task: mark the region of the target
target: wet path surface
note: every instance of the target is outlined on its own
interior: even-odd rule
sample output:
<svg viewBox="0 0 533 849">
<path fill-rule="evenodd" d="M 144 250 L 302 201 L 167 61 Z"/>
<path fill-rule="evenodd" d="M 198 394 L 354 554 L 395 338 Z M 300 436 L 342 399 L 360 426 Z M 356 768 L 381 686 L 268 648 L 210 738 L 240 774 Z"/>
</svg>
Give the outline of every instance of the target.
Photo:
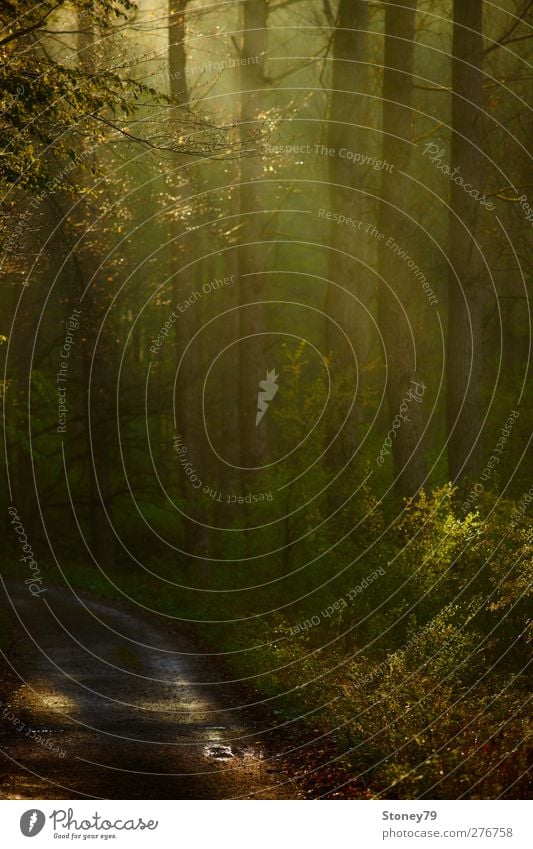
<svg viewBox="0 0 533 849">
<path fill-rule="evenodd" d="M 39 598 L 32 598 L 25 587 L 9 586 L 9 595 L 22 624 L 17 624 L 17 639 L 7 655 L 21 679 L 9 676 L 14 685 L 0 693 L 4 715 L 0 728 L 0 798 L 102 798 L 145 799 L 298 798 L 297 782 L 290 782 L 262 736 L 264 721 L 253 708 L 240 708 L 242 696 L 221 681 L 221 674 L 211 660 L 194 654 L 194 648 L 161 618 L 140 615 L 79 593 L 80 602 L 67 590 L 51 588 Z M 0 602 L 12 621 L 18 622 L 3 591 Z"/>
</svg>

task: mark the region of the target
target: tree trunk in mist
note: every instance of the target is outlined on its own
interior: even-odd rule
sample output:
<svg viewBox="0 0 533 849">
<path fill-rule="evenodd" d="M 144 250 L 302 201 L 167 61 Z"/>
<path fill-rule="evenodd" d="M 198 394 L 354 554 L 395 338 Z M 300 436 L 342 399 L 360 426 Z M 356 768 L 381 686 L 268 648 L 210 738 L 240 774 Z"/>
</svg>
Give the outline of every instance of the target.
<svg viewBox="0 0 533 849">
<path fill-rule="evenodd" d="M 253 303 L 264 300 L 264 279 L 261 273 L 265 263 L 265 249 L 261 243 L 264 221 L 260 213 L 262 208 L 261 191 L 262 161 L 259 155 L 242 160 L 240 206 L 242 230 L 239 251 L 239 271 L 241 355 L 239 365 L 239 427 L 241 466 L 260 466 L 265 460 L 267 443 L 265 418 L 256 427 L 256 417 L 259 386 L 271 364 L 267 362 L 265 336 L 257 335 L 265 332 L 265 312 L 263 304 Z M 264 106 L 263 75 L 267 37 L 268 3 L 264 0 L 245 0 L 243 7 L 243 23 L 242 60 L 248 60 L 241 65 L 240 82 L 242 95 L 241 116 L 241 135 L 244 140 L 258 127 L 257 118 Z"/>
<path fill-rule="evenodd" d="M 202 430 L 200 363 L 197 368 L 181 368 L 176 415 L 180 436 L 187 449 L 188 457 L 196 468 L 202 468 L 201 447 L 200 442 Z M 188 100 L 188 89 L 186 75 L 186 21 L 185 16 L 188 0 L 168 0 L 168 62 L 170 94 L 185 105 Z M 183 226 L 176 216 L 172 215 L 170 227 L 170 273 L 172 277 L 173 309 L 198 287 L 196 283 L 202 270 L 198 263 L 183 272 L 178 271 L 194 257 L 197 234 L 193 232 L 184 237 L 178 238 Z M 185 506 L 185 513 L 192 518 L 184 518 L 184 550 L 193 557 L 193 570 L 196 575 L 204 572 L 201 560 L 195 560 L 193 556 L 207 557 L 209 547 L 208 530 L 202 524 L 202 509 L 201 496 L 191 488 L 188 478 L 180 471 L 180 477 Z M 175 346 L 178 361 L 188 342 L 199 326 L 198 307 L 181 316 L 175 324 Z M 173 192 L 177 202 L 183 190 L 183 179 L 175 175 L 173 181 Z M 173 167 L 179 164 L 174 160 Z"/>
<path fill-rule="evenodd" d="M 480 385 L 482 365 L 482 292 L 483 262 L 481 253 L 474 243 L 478 235 L 480 212 L 479 202 L 468 194 L 465 188 L 451 181 L 449 302 L 447 383 L 447 422 L 449 435 L 448 454 L 450 479 L 455 480 L 461 477 L 475 478 L 480 470 L 480 442 L 478 436 L 481 413 Z M 481 151 L 483 144 L 482 93 L 482 0 L 455 0 L 452 60 L 452 134 L 451 167 L 476 189 L 483 191 L 483 164 Z"/>
<path fill-rule="evenodd" d="M 29 442 L 30 438 L 31 421 L 29 413 L 29 395 L 31 383 L 32 351 L 38 328 L 38 318 L 41 312 L 43 299 L 45 295 L 43 282 L 35 278 L 22 291 L 22 296 L 18 304 L 21 293 L 19 286 L 13 286 L 13 315 L 18 302 L 17 318 L 11 340 L 10 365 L 11 384 L 7 398 L 9 405 L 6 419 L 12 426 L 7 430 L 10 464 L 10 480 L 13 503 L 17 509 L 30 542 L 36 543 L 36 535 L 40 530 L 40 520 L 33 476 L 33 465 Z M 12 423 L 9 413 L 14 417 Z"/>
<path fill-rule="evenodd" d="M 98 565 L 105 569 L 114 567 L 116 552 L 116 539 L 113 527 L 113 482 L 111 476 L 115 454 L 113 439 L 117 430 L 113 400 L 117 386 L 111 382 L 116 376 L 116 348 L 107 324 L 99 338 L 100 324 L 103 319 L 111 296 L 103 280 L 103 270 L 98 268 L 98 251 L 93 249 L 83 240 L 78 248 L 73 251 L 71 259 L 80 290 L 86 293 L 81 305 L 80 328 L 84 334 L 85 341 L 81 343 L 83 381 L 85 394 L 89 479 L 91 538 L 91 551 Z M 95 59 L 94 49 L 97 34 L 91 29 L 87 32 L 87 24 L 81 17 L 77 39 L 78 63 L 91 69 Z M 69 215 L 77 231 L 73 235 L 75 240 L 82 235 L 81 229 L 84 225 L 83 202 Z M 89 244 L 93 237 L 90 233 L 86 238 Z M 72 366 L 68 377 L 72 383 Z M 67 423 L 67 441 L 70 427 Z"/>
<path fill-rule="evenodd" d="M 168 59 L 169 87 L 170 95 L 183 103 L 188 101 L 188 91 L 186 77 L 185 24 L 185 13 L 188 0 L 169 0 L 168 7 Z M 190 236 L 186 239 L 179 236 L 182 228 L 176 215 L 172 214 L 170 221 L 169 246 L 170 260 L 170 272 L 172 280 L 173 307 L 182 300 L 186 294 L 185 289 L 186 284 L 176 270 L 184 265 L 186 247 L 190 247 Z M 180 171 L 171 175 L 171 187 L 177 207 L 180 195 L 183 191 L 180 181 Z M 180 356 L 187 340 L 182 340 L 178 323 L 176 323 L 175 337 L 178 357 Z M 179 418 L 180 427 L 185 426 L 185 422 L 181 420 L 185 405 L 183 403 Z M 171 167 L 175 168 L 181 163 L 173 160 Z"/>
<path fill-rule="evenodd" d="M 371 309 L 374 285 L 369 271 L 357 261 L 369 262 L 369 239 L 363 233 L 333 221 L 330 230 L 329 282 L 326 298 L 326 353 L 330 356 L 334 396 L 340 392 L 344 395 L 342 407 L 330 421 L 327 434 L 328 445 L 334 439 L 336 431 L 348 408 L 358 379 L 358 393 L 353 413 L 328 452 L 328 460 L 335 468 L 348 460 L 358 446 L 357 423 L 363 421 L 362 395 L 364 391 L 364 369 L 369 360 L 372 342 L 372 323 L 364 307 Z M 328 147 L 335 152 L 328 157 L 331 209 L 353 219 L 369 220 L 369 205 L 360 191 L 353 191 L 364 187 L 364 171 L 340 152 L 343 148 L 360 153 L 364 149 L 368 132 L 361 129 L 365 112 L 365 93 L 368 89 L 368 66 L 362 63 L 368 61 L 368 31 L 369 5 L 363 0 L 340 0 L 333 47 L 332 89 L 328 128 Z M 346 333 L 354 348 L 357 363 L 339 327 Z"/>
<path fill-rule="evenodd" d="M 188 96 L 186 78 L 185 26 L 185 14 L 188 0 L 168 0 L 168 38 L 169 42 L 168 53 L 168 60 L 170 91 L 171 95 L 181 99 L 186 103 Z"/>
<path fill-rule="evenodd" d="M 83 313 L 81 320 L 91 342 L 86 352 L 85 373 L 85 385 L 88 391 L 90 385 L 91 395 L 87 394 L 87 413 L 90 432 L 89 450 L 92 552 L 98 565 L 106 569 L 111 568 L 115 562 L 116 539 L 113 529 L 112 491 L 113 485 L 111 474 L 114 467 L 113 463 L 116 453 L 112 446 L 116 439 L 117 423 L 115 419 L 115 411 L 112 402 L 115 396 L 116 385 L 109 382 L 109 376 L 116 378 L 116 358 L 114 354 L 100 337 L 97 350 L 93 347 L 96 343 L 99 326 L 99 317 L 103 319 L 103 310 L 98 310 L 98 292 L 93 300 L 88 294 L 82 304 Z M 98 287 L 98 277 L 90 286 Z M 89 372 L 92 357 L 92 377 Z"/>
<path fill-rule="evenodd" d="M 385 17 L 385 49 L 383 89 L 383 158 L 394 165 L 392 172 L 381 170 L 381 197 L 379 229 L 383 237 L 380 243 L 379 270 L 382 280 L 379 284 L 379 323 L 384 342 L 387 361 L 387 398 L 391 428 L 407 399 L 408 409 L 391 439 L 398 495 L 409 496 L 415 494 L 424 482 L 426 471 L 424 451 L 421 441 L 423 392 L 422 383 L 416 371 L 416 329 L 410 321 L 409 306 L 418 295 L 417 284 L 407 264 L 387 243 L 391 237 L 401 250 L 411 253 L 410 244 L 411 225 L 402 211 L 409 200 L 410 184 L 398 173 L 408 165 L 410 154 L 408 142 L 411 136 L 411 108 L 413 89 L 412 74 L 416 10 L 416 0 L 399 0 L 393 5 L 387 5 Z"/>
<path fill-rule="evenodd" d="M 63 386 L 67 391 L 67 397 L 74 395 L 77 378 L 82 388 L 83 396 L 83 415 L 77 428 L 75 421 L 71 421 L 73 411 L 71 406 L 67 419 L 64 440 L 68 466 L 69 449 L 81 440 L 85 445 L 85 449 L 89 487 L 89 513 L 91 533 L 91 550 L 96 563 L 105 570 L 115 565 L 116 539 L 113 527 L 113 461 L 118 453 L 116 442 L 117 427 L 115 405 L 117 366 L 114 332 L 109 328 L 109 315 L 103 329 L 101 325 L 111 296 L 102 280 L 102 271 L 97 268 L 97 254 L 93 247 L 82 242 L 72 251 L 71 244 L 80 237 L 83 224 L 82 210 L 78 208 L 69 214 L 69 221 L 75 228 L 68 238 L 71 273 L 69 280 L 71 292 L 77 291 L 78 296 L 66 300 L 69 316 L 75 308 L 80 310 L 79 323 Z M 63 212 L 58 207 L 58 218 Z"/>
</svg>

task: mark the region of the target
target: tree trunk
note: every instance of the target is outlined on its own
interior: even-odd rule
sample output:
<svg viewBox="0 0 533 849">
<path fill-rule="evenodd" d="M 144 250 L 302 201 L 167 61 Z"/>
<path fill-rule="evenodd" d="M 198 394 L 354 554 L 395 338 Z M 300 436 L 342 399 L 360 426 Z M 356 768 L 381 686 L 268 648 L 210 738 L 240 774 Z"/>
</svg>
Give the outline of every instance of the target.
<svg viewBox="0 0 533 849">
<path fill-rule="evenodd" d="M 113 487 L 112 474 L 116 454 L 112 447 L 117 427 L 114 417 L 114 409 L 109 403 L 110 398 L 114 398 L 114 393 L 109 387 L 109 375 L 116 376 L 116 359 L 106 347 L 102 348 L 102 340 L 99 341 L 100 349 L 90 353 L 94 357 L 92 365 L 91 395 L 88 410 L 88 425 L 90 429 L 90 450 L 89 454 L 90 476 L 91 524 L 92 551 L 97 564 L 105 569 L 112 568 L 115 563 L 116 538 L 113 528 L 112 491 Z M 93 324 L 88 334 L 94 343 L 97 337 L 98 326 Z M 87 367 L 86 378 L 88 388 L 90 379 Z M 87 312 L 88 297 L 83 302 Z M 93 280 L 93 286 L 98 284 Z"/>
<path fill-rule="evenodd" d="M 449 288 L 447 387 L 447 422 L 449 435 L 448 454 L 450 478 L 454 481 L 461 477 L 475 478 L 480 470 L 480 442 L 478 438 L 481 406 L 480 383 L 482 364 L 482 289 L 483 259 L 480 251 L 474 244 L 479 228 L 479 202 L 468 194 L 464 187 L 453 181 L 451 187 L 450 235 L 449 255 L 450 259 Z M 483 187 L 483 165 L 480 150 L 483 142 L 482 99 L 482 0 L 455 0 L 452 69 L 452 136 L 451 165 L 467 182 L 480 191 Z"/>
<path fill-rule="evenodd" d="M 36 545 L 36 535 L 41 526 L 34 477 L 33 460 L 30 448 L 32 422 L 30 416 L 30 396 L 32 365 L 32 351 L 37 332 L 37 321 L 41 313 L 45 287 L 45 283 L 34 274 L 30 283 L 25 285 L 19 303 L 20 291 L 19 286 L 13 286 L 13 315 L 18 302 L 17 320 L 13 325 L 16 329 L 11 338 L 10 365 L 10 387 L 6 399 L 8 403 L 6 420 L 9 424 L 7 431 L 9 441 L 8 454 L 10 461 L 10 485 L 13 502 L 19 513 L 29 539 Z"/>
<path fill-rule="evenodd" d="M 381 170 L 381 202 L 379 220 L 380 237 L 379 268 L 381 277 L 379 293 L 379 323 L 384 342 L 387 361 L 387 397 L 391 428 L 407 403 L 408 409 L 391 439 L 397 492 L 404 496 L 414 495 L 424 482 L 426 471 L 424 451 L 421 441 L 422 427 L 422 383 L 416 369 L 416 352 L 409 312 L 411 302 L 419 295 L 412 273 L 399 253 L 403 251 L 410 253 L 409 245 L 411 233 L 408 218 L 402 213 L 412 190 L 400 172 L 408 165 L 412 115 L 411 108 L 413 88 L 412 77 L 416 8 L 416 0 L 399 0 L 394 4 L 387 4 L 385 19 L 385 49 L 383 91 L 383 158 L 394 165 L 394 171 Z M 400 247 L 398 253 L 387 244 L 389 238 Z"/>
<path fill-rule="evenodd" d="M 375 284 L 364 264 L 370 260 L 370 240 L 361 233 L 332 221 L 330 233 L 329 283 L 326 298 L 326 350 L 331 359 L 333 398 L 339 401 L 328 426 L 327 443 L 333 443 L 327 458 L 334 467 L 346 462 L 358 445 L 357 423 L 364 420 L 362 400 L 365 390 L 365 367 L 370 357 L 372 341 L 372 323 L 367 309 L 371 310 Z M 332 89 L 328 128 L 328 152 L 331 209 L 355 220 L 368 220 L 370 204 L 359 190 L 365 186 L 365 172 L 342 151 L 362 152 L 368 142 L 368 132 L 362 130 L 366 108 L 365 93 L 368 89 L 368 34 L 369 5 L 361 0 L 340 0 L 333 47 Z M 342 431 L 336 436 L 337 430 L 349 407 L 357 385 L 357 397 L 353 412 Z M 339 328 L 345 332 L 354 349 L 356 362 L 346 339 Z"/>
<path fill-rule="evenodd" d="M 261 243 L 263 224 L 260 212 L 262 208 L 260 183 L 262 174 L 262 162 L 259 155 L 242 160 L 241 175 L 240 209 L 242 228 L 242 243 L 239 249 L 239 272 L 241 354 L 239 364 L 239 428 L 241 463 L 244 467 L 259 466 L 264 462 L 267 448 L 266 423 L 265 418 L 256 426 L 256 418 L 259 382 L 265 379 L 267 370 L 272 367 L 267 361 L 265 339 L 265 309 L 261 302 L 264 298 L 264 280 L 261 274 L 265 261 L 264 249 Z M 267 37 L 268 3 L 264 0 L 246 0 L 243 4 L 243 34 L 240 85 L 242 93 L 241 118 L 241 133 L 243 140 L 249 138 L 251 132 L 258 129 L 258 115 L 264 107 L 262 92 L 264 85 L 263 75 Z"/>
<path fill-rule="evenodd" d="M 90 509 L 91 541 L 91 550 L 96 563 L 105 570 L 114 568 L 116 556 L 116 539 L 113 527 L 113 459 L 116 455 L 113 443 L 117 429 L 114 404 L 115 388 L 112 382 L 116 377 L 116 349 L 112 331 L 105 327 L 98 340 L 102 319 L 111 297 L 103 280 L 96 245 L 91 245 L 91 235 L 87 233 L 71 256 L 81 293 L 86 292 L 81 305 L 81 324 L 83 328 L 85 341 L 81 342 L 83 383 L 85 395 Z M 89 71 L 95 58 L 93 48 L 98 35 L 80 18 L 77 38 L 78 62 Z M 69 215 L 74 228 L 73 239 L 77 228 L 85 228 L 82 203 Z"/>
<path fill-rule="evenodd" d="M 202 428 L 200 367 L 197 363 L 195 368 L 181 367 L 176 415 L 180 436 L 187 449 L 188 458 L 196 469 L 201 469 L 203 462 L 200 439 Z M 185 16 L 188 0 L 169 0 L 168 13 L 168 62 L 170 94 L 182 104 L 186 104 L 189 96 L 186 75 L 186 52 L 185 48 L 186 26 Z M 202 582 L 208 575 L 204 562 L 200 558 L 208 556 L 209 546 L 208 530 L 201 521 L 205 518 L 202 508 L 201 496 L 191 486 L 187 477 L 182 474 L 180 478 L 185 505 L 183 548 L 192 557 L 189 565 L 196 577 L 202 576 Z M 195 283 L 201 274 L 201 266 L 196 264 L 184 272 L 179 271 L 186 263 L 186 257 L 193 256 L 197 234 L 189 233 L 186 239 L 178 237 L 183 226 L 173 213 L 170 225 L 170 274 L 172 278 L 173 309 L 199 287 Z M 188 342 L 199 326 L 198 306 L 180 317 L 174 325 L 176 357 L 178 361 Z M 174 175 L 171 187 L 177 205 L 185 183 L 183 178 Z"/>
</svg>

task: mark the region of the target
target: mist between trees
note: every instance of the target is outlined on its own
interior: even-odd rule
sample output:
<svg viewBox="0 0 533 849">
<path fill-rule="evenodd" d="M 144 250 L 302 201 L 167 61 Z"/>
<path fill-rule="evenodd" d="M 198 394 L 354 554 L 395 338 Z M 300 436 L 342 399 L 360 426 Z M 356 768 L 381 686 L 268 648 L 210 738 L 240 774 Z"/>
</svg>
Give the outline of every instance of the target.
<svg viewBox="0 0 533 849">
<path fill-rule="evenodd" d="M 533 545 L 530 507 L 532 422 L 530 278 L 531 166 L 528 146 L 532 5 L 528 0 L 367 2 L 363 0 L 249 0 L 233 4 L 185 0 L 106 0 L 29 4 L 16 0 L 1 9 L 0 157 L 2 278 L 0 343 L 4 410 L 4 573 L 13 581 L 27 580 L 11 506 L 48 586 L 70 584 L 109 598 L 124 598 L 176 618 L 190 636 L 225 657 L 235 679 L 241 677 L 305 738 L 302 757 L 314 758 L 308 714 L 327 738 L 348 776 L 343 793 L 358 797 L 488 798 L 525 796 L 525 683 Z"/>
</svg>

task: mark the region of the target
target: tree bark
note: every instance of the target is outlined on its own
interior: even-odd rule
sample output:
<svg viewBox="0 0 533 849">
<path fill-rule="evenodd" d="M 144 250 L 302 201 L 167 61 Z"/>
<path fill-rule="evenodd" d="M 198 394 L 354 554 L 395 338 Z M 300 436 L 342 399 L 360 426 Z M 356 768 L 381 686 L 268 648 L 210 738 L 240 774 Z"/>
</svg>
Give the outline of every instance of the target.
<svg viewBox="0 0 533 849">
<path fill-rule="evenodd" d="M 266 357 L 265 332 L 265 309 L 261 302 L 264 298 L 264 280 L 261 274 L 264 264 L 264 249 L 261 243 L 263 224 L 260 212 L 262 208 L 261 193 L 262 160 L 258 155 L 243 159 L 241 166 L 240 212 L 242 227 L 242 243 L 239 248 L 239 274 L 241 356 L 239 363 L 239 430 L 241 463 L 244 467 L 259 466 L 265 461 L 267 446 L 266 419 L 256 426 L 256 418 L 259 382 L 266 377 L 267 368 L 271 368 Z M 243 33 L 240 83 L 242 95 L 241 108 L 241 135 L 244 141 L 258 128 L 259 115 L 264 106 L 262 91 L 264 87 L 264 67 L 267 36 L 268 0 L 245 0 L 243 7 Z"/>
<path fill-rule="evenodd" d="M 479 227 L 479 204 L 460 184 L 451 182 L 449 302 L 448 323 L 447 407 L 449 475 L 453 481 L 461 477 L 475 478 L 480 470 L 480 454 L 479 425 L 481 404 L 480 387 L 482 364 L 482 292 L 483 258 L 475 243 Z M 481 192 L 483 185 L 483 164 L 480 149 L 483 143 L 482 95 L 482 0 L 455 0 L 452 58 L 452 133 L 451 168 L 457 169 L 464 180 Z"/>
<path fill-rule="evenodd" d="M 409 251 L 410 227 L 408 219 L 402 210 L 409 201 L 409 183 L 399 173 L 408 165 L 410 155 L 408 141 L 411 135 L 413 82 L 412 77 L 416 8 L 416 0 L 398 0 L 393 4 L 387 4 L 385 18 L 385 49 L 383 91 L 383 158 L 394 165 L 393 171 L 381 170 L 381 202 L 379 220 L 381 238 L 379 256 L 380 283 L 378 316 L 387 359 L 387 393 L 389 420 L 391 428 L 408 398 L 408 412 L 401 421 L 392 441 L 396 488 L 399 495 L 408 496 L 415 494 L 424 482 L 426 471 L 424 451 L 421 439 L 422 431 L 422 401 L 413 401 L 413 395 L 423 395 L 422 383 L 416 369 L 415 343 L 409 313 L 410 304 L 417 295 L 416 284 L 406 262 L 387 243 L 390 238 L 403 250 Z"/>
<path fill-rule="evenodd" d="M 357 424 L 365 419 L 362 401 L 365 389 L 365 367 L 370 357 L 373 336 L 371 319 L 365 307 L 371 311 L 374 288 L 370 273 L 363 265 L 370 261 L 369 239 L 362 233 L 333 221 L 330 230 L 329 281 L 326 298 L 326 351 L 331 360 L 334 399 L 338 399 L 333 416 L 328 421 L 327 442 L 332 444 L 327 460 L 336 468 L 354 453 L 358 443 Z M 340 0 L 333 44 L 333 59 L 332 88 L 328 128 L 330 199 L 331 209 L 355 220 L 368 220 L 370 204 L 359 190 L 365 185 L 365 172 L 345 155 L 340 155 L 343 149 L 361 154 L 367 144 L 367 134 L 362 129 L 366 108 L 365 93 L 368 89 L 368 31 L 369 5 L 362 0 Z M 351 402 L 357 385 L 357 397 L 353 413 L 338 436 L 337 430 Z M 339 327 L 346 333 L 354 348 L 356 363 L 346 340 Z"/>
<path fill-rule="evenodd" d="M 201 398 L 201 382 L 198 374 L 200 369 L 185 367 L 180 372 L 176 417 L 181 438 L 187 449 L 189 459 L 197 469 L 202 467 L 201 435 L 202 431 Z M 189 96 L 186 74 L 186 11 L 188 0 L 169 0 L 168 11 L 168 62 L 170 95 L 183 104 L 187 103 Z M 191 487 L 188 478 L 181 473 L 182 492 L 185 502 L 183 548 L 191 557 L 190 567 L 196 576 L 201 575 L 203 581 L 207 573 L 198 557 L 207 557 L 209 549 L 209 537 L 207 528 L 202 524 L 203 515 L 201 497 Z M 186 241 L 178 236 L 182 227 L 176 215 L 172 215 L 170 226 L 170 273 L 172 277 L 173 309 L 198 287 L 194 282 L 201 275 L 201 267 L 197 263 L 184 273 L 178 270 L 185 265 L 186 256 L 193 256 L 197 237 L 194 232 L 187 235 Z M 201 307 L 195 307 L 179 318 L 175 325 L 175 346 L 178 361 L 188 342 L 199 326 L 198 311 Z M 177 204 L 183 188 L 183 179 L 174 176 L 171 186 Z"/>
<path fill-rule="evenodd" d="M 106 570 L 114 568 L 116 558 L 116 539 L 113 527 L 113 485 L 112 474 L 114 466 L 112 459 L 115 455 L 117 426 L 113 401 L 116 387 L 111 382 L 116 376 L 116 349 L 112 334 L 107 327 L 98 338 L 101 322 L 111 297 L 103 281 L 95 246 L 90 244 L 91 237 L 88 233 L 72 256 L 75 271 L 81 291 L 87 291 L 81 306 L 82 314 L 80 320 L 83 327 L 85 341 L 81 343 L 82 355 L 82 369 L 85 392 L 90 507 L 91 547 L 96 563 Z M 97 33 L 80 18 L 77 39 L 78 63 L 89 70 L 95 61 L 94 49 Z M 84 227 L 83 208 L 80 204 L 70 217 L 75 227 Z M 85 288 L 91 280 L 89 288 Z"/>
</svg>

